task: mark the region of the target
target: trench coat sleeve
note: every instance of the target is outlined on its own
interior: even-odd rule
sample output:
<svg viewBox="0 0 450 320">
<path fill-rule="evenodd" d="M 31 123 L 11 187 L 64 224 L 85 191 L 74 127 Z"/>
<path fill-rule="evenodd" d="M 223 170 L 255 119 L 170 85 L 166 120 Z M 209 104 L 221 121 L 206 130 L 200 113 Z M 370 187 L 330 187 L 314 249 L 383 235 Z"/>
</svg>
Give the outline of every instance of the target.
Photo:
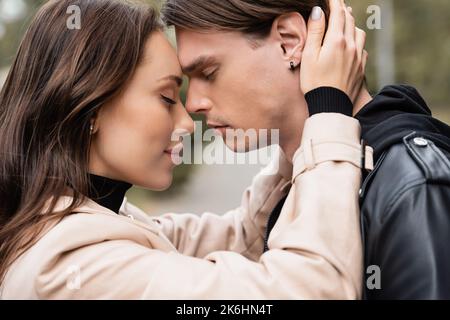
<svg viewBox="0 0 450 320">
<path fill-rule="evenodd" d="M 279 170 L 271 172 L 266 168 L 253 178 L 251 186 L 246 189 L 242 197 L 240 206 L 223 214 L 217 214 L 208 212 L 198 215 L 186 213 L 182 214 L 168 214 L 152 219 L 160 228 L 181 254 L 196 257 L 204 257 L 208 254 L 215 251 L 230 251 L 238 253 L 253 261 L 257 261 L 263 252 L 266 227 L 270 214 L 281 198 L 287 194 L 286 190 L 292 176 L 292 164 L 288 162 L 281 151 L 268 167 L 275 168 L 275 163 Z M 280 174 L 283 170 L 289 172 L 289 176 L 285 178 Z"/>
</svg>

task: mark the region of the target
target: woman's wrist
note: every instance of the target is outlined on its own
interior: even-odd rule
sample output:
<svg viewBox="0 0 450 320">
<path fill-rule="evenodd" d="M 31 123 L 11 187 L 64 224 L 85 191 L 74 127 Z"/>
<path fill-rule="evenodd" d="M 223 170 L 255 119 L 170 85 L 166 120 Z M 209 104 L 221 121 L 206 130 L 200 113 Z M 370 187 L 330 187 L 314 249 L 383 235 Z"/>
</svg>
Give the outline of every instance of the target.
<svg viewBox="0 0 450 320">
<path fill-rule="evenodd" d="M 309 113 L 310 116 L 320 113 L 339 113 L 351 117 L 353 114 L 353 104 L 347 94 L 340 90 L 336 88 L 330 87 L 319 87 L 305 94 L 305 99 L 308 105 Z"/>
</svg>

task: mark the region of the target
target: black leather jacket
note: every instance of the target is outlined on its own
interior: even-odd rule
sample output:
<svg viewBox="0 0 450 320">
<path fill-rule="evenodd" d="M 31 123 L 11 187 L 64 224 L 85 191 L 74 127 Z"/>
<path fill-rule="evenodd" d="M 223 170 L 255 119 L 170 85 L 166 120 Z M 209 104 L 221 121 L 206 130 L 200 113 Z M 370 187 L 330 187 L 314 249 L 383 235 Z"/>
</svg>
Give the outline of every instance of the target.
<svg viewBox="0 0 450 320">
<path fill-rule="evenodd" d="M 361 190 L 361 212 L 366 271 L 364 284 L 373 283 L 375 271 L 370 270 L 370 266 L 378 266 L 381 278 L 381 289 L 370 289 L 365 285 L 364 295 L 366 299 L 450 299 L 450 163 L 448 150 L 438 148 L 432 141 L 413 132 L 403 138 L 403 143 L 397 143 L 384 152 L 378 160 L 374 171 L 366 178 Z"/>
<path fill-rule="evenodd" d="M 360 121 L 362 129 L 362 137 L 374 150 L 375 169 L 364 180 L 360 196 L 362 233 L 365 251 L 364 299 L 450 299 L 450 126 L 432 117 L 431 110 L 415 88 L 405 85 L 397 85 L 384 87 L 355 117 Z M 283 198 L 275 209 L 270 218 L 267 228 L 267 237 L 277 220 L 284 202 Z"/>
</svg>

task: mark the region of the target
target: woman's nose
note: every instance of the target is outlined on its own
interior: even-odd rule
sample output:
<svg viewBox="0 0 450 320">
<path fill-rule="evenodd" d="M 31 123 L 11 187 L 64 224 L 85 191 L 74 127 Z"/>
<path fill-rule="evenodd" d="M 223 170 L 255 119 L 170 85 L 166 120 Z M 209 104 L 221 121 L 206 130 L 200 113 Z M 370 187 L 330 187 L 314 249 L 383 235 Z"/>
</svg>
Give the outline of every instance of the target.
<svg viewBox="0 0 450 320">
<path fill-rule="evenodd" d="M 195 126 L 194 122 L 192 118 L 184 107 L 180 107 L 180 110 L 178 118 L 177 116 L 176 129 L 185 131 L 187 133 L 191 134 L 195 131 Z"/>
</svg>

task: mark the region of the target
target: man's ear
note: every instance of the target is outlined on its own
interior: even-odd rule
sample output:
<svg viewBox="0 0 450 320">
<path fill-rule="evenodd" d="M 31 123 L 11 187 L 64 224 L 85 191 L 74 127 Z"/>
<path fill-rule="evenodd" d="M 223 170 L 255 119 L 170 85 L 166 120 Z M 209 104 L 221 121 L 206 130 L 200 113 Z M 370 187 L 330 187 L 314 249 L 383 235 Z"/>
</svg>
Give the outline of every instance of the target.
<svg viewBox="0 0 450 320">
<path fill-rule="evenodd" d="M 300 13 L 294 12 L 282 15 L 276 18 L 272 26 L 271 35 L 272 39 L 278 41 L 280 46 L 280 50 L 284 58 L 288 64 L 292 61 L 294 62 L 296 66 L 301 63 L 302 53 L 306 42 L 307 32 L 307 28 L 305 20 Z"/>
</svg>

